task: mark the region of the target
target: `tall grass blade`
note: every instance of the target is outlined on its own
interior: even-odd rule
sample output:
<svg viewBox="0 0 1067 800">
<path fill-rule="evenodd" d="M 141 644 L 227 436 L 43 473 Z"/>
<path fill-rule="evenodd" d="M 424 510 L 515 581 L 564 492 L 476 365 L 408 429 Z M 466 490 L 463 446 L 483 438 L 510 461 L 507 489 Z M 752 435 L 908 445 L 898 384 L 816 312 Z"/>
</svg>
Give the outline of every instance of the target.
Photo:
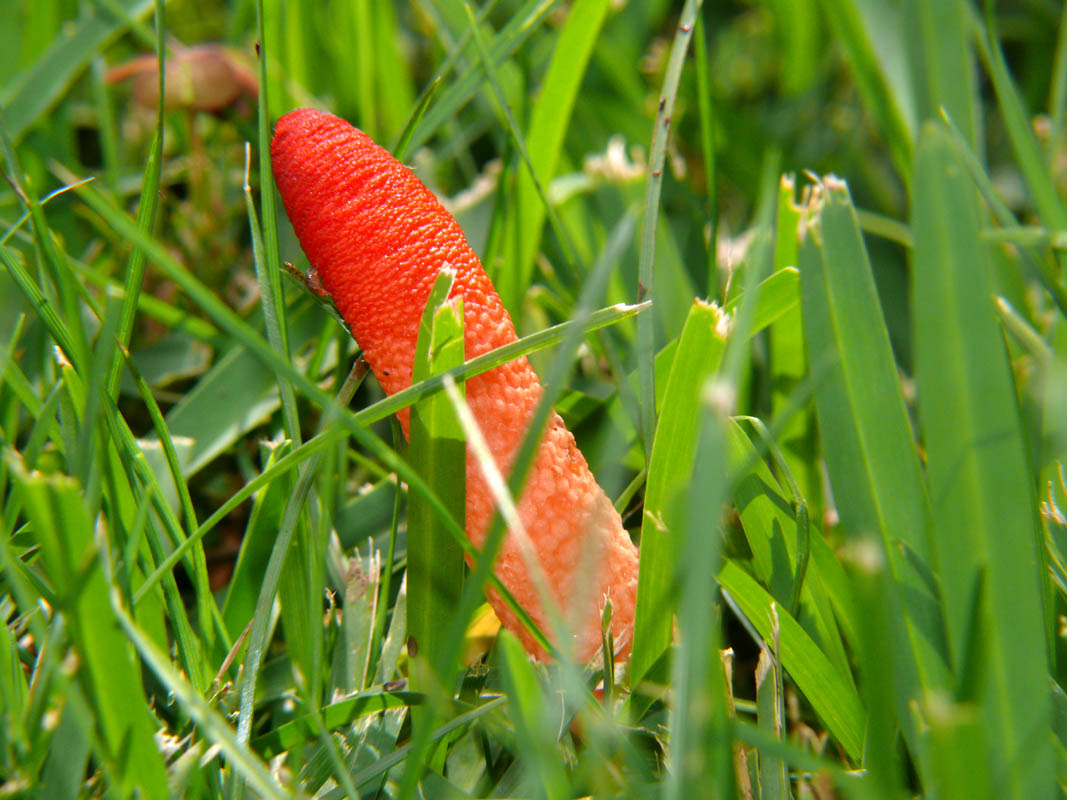
<svg viewBox="0 0 1067 800">
<path fill-rule="evenodd" d="M 687 0 L 681 14 L 662 88 L 649 153 L 649 168 L 642 217 L 643 223 L 639 255 L 637 301 L 654 300 L 654 268 L 662 177 L 672 114 L 685 57 L 697 14 L 700 10 L 701 0 Z M 655 352 L 654 319 L 650 314 L 638 319 L 638 360 L 640 373 L 641 433 L 646 462 L 651 461 L 656 420 L 654 357 Z"/>
<path fill-rule="evenodd" d="M 833 607 L 833 584 L 825 578 L 821 562 L 815 560 L 806 571 L 800 589 L 799 614 L 791 609 L 791 600 L 797 593 L 796 568 L 802 545 L 798 507 L 786 499 L 785 493 L 749 438 L 736 420 L 727 426 L 726 436 L 731 474 L 732 498 L 752 555 L 751 565 L 755 576 L 782 607 L 793 614 L 833 664 L 841 677 L 851 683 L 851 671 L 846 650 L 836 623 Z M 814 549 L 827 548 L 816 528 L 807 535 L 815 540 Z"/>
<path fill-rule="evenodd" d="M 980 153 L 983 149 L 983 121 L 980 116 L 980 101 L 975 61 L 970 39 L 970 10 L 965 2 L 950 0 L 943 2 L 923 2 L 919 0 L 907 0 L 902 7 L 904 46 L 909 50 L 912 84 L 919 122 L 938 118 L 942 109 L 956 120 L 970 146 Z"/>
<path fill-rule="evenodd" d="M 414 495 L 408 502 L 407 574 L 409 647 L 418 663 L 412 665 L 413 688 L 420 691 L 451 687 L 450 665 L 443 663 L 445 642 L 453 612 L 459 602 L 464 570 L 463 551 L 432 507 Z M 443 500 L 459 527 L 464 527 L 466 488 L 466 449 L 464 433 L 446 395 L 438 394 L 419 400 L 411 409 L 409 455 L 412 465 Z M 454 277 L 450 270 L 442 270 L 432 288 L 420 323 L 412 379 L 417 381 L 464 363 L 464 334 L 462 300 L 448 301 Z"/>
<path fill-rule="evenodd" d="M 165 21 L 164 10 L 166 5 L 160 0 L 155 0 L 157 73 L 158 77 L 158 100 L 155 131 L 146 165 L 138 207 L 137 225 L 146 235 L 150 233 L 155 223 L 159 201 L 163 155 L 166 47 L 164 43 Z M 121 317 L 118 324 L 117 339 L 122 349 L 129 346 L 145 271 L 146 255 L 142 249 L 135 246 L 127 263 Z M 120 383 L 122 362 L 121 350 L 117 350 L 113 357 L 107 381 L 107 390 L 110 397 L 116 397 Z"/>
<path fill-rule="evenodd" d="M 1048 727 L 1050 713 L 1046 688 L 1048 647 L 1042 627 L 1043 611 L 1039 583 L 1044 577 L 1030 469 L 1011 370 L 993 305 L 989 258 L 981 239 L 975 189 L 957 163 L 944 130 L 930 125 L 924 131 L 916 164 L 913 221 L 915 244 L 914 294 L 916 299 L 915 330 L 921 419 L 937 535 L 934 543 L 944 594 L 945 616 L 958 696 L 978 703 L 987 729 L 996 732 L 995 745 L 986 752 L 998 796 L 1028 798 L 1051 796 L 1054 780 Z"/>
<path fill-rule="evenodd" d="M 553 56 L 533 110 L 526 140 L 532 169 L 543 187 L 554 177 L 560 159 L 564 135 L 592 50 L 601 30 L 608 8 L 608 0 L 581 0 L 571 6 L 565 26 L 556 40 Z M 519 172 L 516 190 L 518 221 L 518 260 L 501 272 L 497 287 L 506 308 L 518 310 L 521 306 L 520 291 L 530 285 L 545 217 L 545 208 L 533 179 L 527 172 Z"/>
<path fill-rule="evenodd" d="M 822 0 L 821 5 L 838 43 L 842 47 L 867 108 L 876 121 L 881 134 L 886 140 L 895 165 L 902 175 L 906 175 L 912 159 L 916 126 L 914 98 L 898 67 L 902 54 L 895 52 L 904 38 L 900 33 L 899 6 L 883 4 L 876 0 Z"/>
<path fill-rule="evenodd" d="M 783 692 L 781 670 L 767 645 L 761 649 L 756 672 L 757 723 L 776 739 L 784 739 L 785 728 Z M 786 800 L 790 798 L 788 773 L 786 762 L 770 753 L 760 752 L 759 757 L 759 783 L 761 800 Z"/>
<path fill-rule="evenodd" d="M 1013 147 L 1020 171 L 1030 192 L 1036 213 L 1046 227 L 1052 230 L 1062 230 L 1067 228 L 1067 209 L 1047 168 L 1045 159 L 1038 144 L 1030 121 L 1031 115 L 1026 108 L 1024 101 L 1013 81 L 1000 43 L 995 37 L 995 31 L 988 27 L 977 32 L 976 39 L 994 88 L 1007 132 Z"/>
<path fill-rule="evenodd" d="M 697 300 L 691 309 L 680 337 L 664 396 L 662 413 L 651 452 L 641 528 L 641 555 L 631 670 L 632 713 L 635 720 L 640 719 L 652 701 L 668 683 L 670 672 L 668 659 L 672 636 L 675 603 L 677 554 L 684 545 L 682 538 L 686 517 L 685 498 L 694 464 L 701 422 L 702 394 L 706 382 L 718 367 L 725 346 L 724 311 Z"/>
<path fill-rule="evenodd" d="M 868 716 L 864 744 L 863 763 L 867 773 L 867 791 L 871 797 L 900 800 L 905 796 L 902 753 L 899 746 L 900 726 L 896 719 L 896 698 L 890 689 L 894 681 L 893 640 L 884 634 L 894 627 L 890 618 L 891 609 L 884 599 L 894 591 L 891 574 L 880 541 L 872 534 L 853 539 L 841 555 L 848 566 L 856 604 L 864 624 L 858 626 L 854 640 L 857 663 L 862 677 L 862 696 Z"/>
<path fill-rule="evenodd" d="M 771 326 L 769 332 L 772 413 L 776 417 L 791 406 L 793 394 L 807 375 L 808 364 L 805 356 L 801 309 L 798 302 L 786 315 Z M 818 433 L 810 401 L 795 414 L 777 436 L 790 469 L 815 517 L 822 505 L 821 476 L 817 464 Z M 797 268 L 800 210 L 795 203 L 795 179 L 791 176 L 783 176 L 780 182 L 777 207 L 774 254 L 775 275 L 784 268 Z"/>
<path fill-rule="evenodd" d="M 818 188 L 813 222 L 800 248 L 805 342 L 810 364 L 828 363 L 827 377 L 816 386 L 815 399 L 822 444 L 843 533 L 850 537 L 878 531 L 896 590 L 887 596 L 893 628 L 896 683 L 894 687 L 898 719 L 923 775 L 929 767 L 911 706 L 924 692 L 949 685 L 939 602 L 929 573 L 931 553 L 928 498 L 870 266 L 847 188 L 838 179 L 828 178 Z"/>
<path fill-rule="evenodd" d="M 713 398 L 706 379 L 695 387 L 701 394 L 689 493 L 675 501 L 683 508 L 671 515 L 671 522 L 681 524 L 671 532 L 680 540 L 675 557 L 675 570 L 680 587 L 678 602 L 679 645 L 672 666 L 673 699 L 670 718 L 673 767 L 663 790 L 666 798 L 712 797 L 725 798 L 731 797 L 731 739 L 727 722 L 726 687 L 719 657 L 721 612 L 717 605 L 716 575 L 719 571 L 721 543 L 719 525 L 727 494 L 725 424 L 721 411 L 712 406 Z"/>
</svg>

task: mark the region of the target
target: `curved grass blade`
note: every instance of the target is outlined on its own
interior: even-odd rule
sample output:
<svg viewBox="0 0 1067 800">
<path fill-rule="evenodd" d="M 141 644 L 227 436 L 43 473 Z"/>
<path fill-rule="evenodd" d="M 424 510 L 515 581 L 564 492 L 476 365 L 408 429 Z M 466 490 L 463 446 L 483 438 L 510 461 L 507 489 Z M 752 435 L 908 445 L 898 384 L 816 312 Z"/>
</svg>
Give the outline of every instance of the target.
<svg viewBox="0 0 1067 800">
<path fill-rule="evenodd" d="M 830 731 L 854 761 L 862 757 L 866 718 L 856 690 L 842 678 L 815 644 L 794 619 L 786 613 L 758 583 L 735 563 L 731 561 L 725 564 L 717 579 L 765 642 L 774 642 L 772 612 L 778 620 L 779 657 L 783 666 Z"/>
<path fill-rule="evenodd" d="M 734 475 L 732 497 L 753 556 L 752 567 L 754 574 L 781 606 L 787 609 L 798 588 L 794 567 L 801 552 L 801 533 L 797 518 L 792 513 L 779 484 L 749 438 L 735 421 L 727 427 L 726 443 L 730 454 L 730 467 Z M 842 677 L 851 683 L 851 668 L 834 616 L 831 597 L 819 560 L 811 562 L 800 588 L 799 614 L 790 611 L 818 644 Z M 816 530 L 811 536 L 813 549 L 827 548 Z"/>
<path fill-rule="evenodd" d="M 438 74 L 428 85 L 418 99 L 415 107 L 410 116 L 395 145 L 391 148 L 391 152 L 397 160 L 404 162 L 409 152 L 410 144 L 416 128 L 423 117 L 426 111 L 442 84 L 443 78 Z"/>
<path fill-rule="evenodd" d="M 423 702 L 424 697 L 421 693 L 403 691 L 391 692 L 378 689 L 362 692 L 330 704 L 321 709 L 321 717 L 328 730 L 336 730 L 366 716 L 388 710 L 415 706 Z M 312 722 L 305 716 L 285 723 L 277 728 L 252 740 L 251 747 L 263 757 L 269 758 L 305 743 L 316 733 Z"/>
<path fill-rule="evenodd" d="M 174 668 L 168 659 L 148 637 L 144 635 L 122 607 L 116 594 L 112 593 L 111 605 L 126 635 L 155 674 L 181 704 L 182 709 L 195 720 L 199 731 L 225 754 L 228 763 L 232 765 L 235 773 L 254 787 L 262 796 L 278 800 L 284 800 L 291 795 L 281 787 L 270 773 L 266 765 L 236 739 L 233 731 L 225 720 L 198 691 L 193 688 Z"/>
</svg>

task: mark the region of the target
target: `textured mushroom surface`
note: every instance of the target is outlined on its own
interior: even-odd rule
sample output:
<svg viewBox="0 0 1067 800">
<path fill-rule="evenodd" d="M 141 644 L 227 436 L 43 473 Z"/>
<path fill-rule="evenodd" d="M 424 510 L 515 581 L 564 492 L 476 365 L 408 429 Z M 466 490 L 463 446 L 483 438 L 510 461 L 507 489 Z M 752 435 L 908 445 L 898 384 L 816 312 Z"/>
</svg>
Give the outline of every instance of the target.
<svg viewBox="0 0 1067 800">
<path fill-rule="evenodd" d="M 438 272 L 446 266 L 457 272 L 451 295 L 463 297 L 466 358 L 471 358 L 516 340 L 515 328 L 491 282 L 456 221 L 412 172 L 360 131 L 331 114 L 300 109 L 283 117 L 277 124 L 272 145 L 273 171 L 284 203 L 301 245 L 360 346 L 384 390 L 390 394 L 410 386 L 420 316 Z M 553 412 L 517 508 L 550 591 L 572 634 L 575 657 L 586 661 L 599 651 L 601 617 L 606 598 L 614 605 L 612 627 L 619 659 L 627 657 L 631 644 L 639 557 L 613 506 L 596 481 L 564 422 Z M 503 474 L 507 475 L 542 392 L 541 384 L 525 357 L 468 380 L 465 397 Z M 499 578 L 548 635 L 552 631 L 515 533 L 509 531 L 494 568 Z M 482 545 L 494 506 L 481 469 L 468 448 L 467 461 L 466 531 L 474 545 Z M 546 655 L 500 599 L 491 592 L 489 599 L 502 622 L 539 659 Z M 399 414 L 406 435 L 409 414 Z"/>
</svg>

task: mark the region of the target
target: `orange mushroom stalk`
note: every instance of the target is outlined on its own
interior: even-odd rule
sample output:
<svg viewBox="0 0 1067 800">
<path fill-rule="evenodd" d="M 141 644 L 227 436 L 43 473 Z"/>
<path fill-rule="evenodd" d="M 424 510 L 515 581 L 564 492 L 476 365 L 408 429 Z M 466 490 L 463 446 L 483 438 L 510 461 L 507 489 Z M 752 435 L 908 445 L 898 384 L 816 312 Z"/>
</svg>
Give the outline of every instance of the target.
<svg viewBox="0 0 1067 800">
<path fill-rule="evenodd" d="M 299 241 L 386 393 L 392 394 L 410 386 L 420 316 L 438 272 L 447 265 L 457 273 L 451 295 L 463 297 L 466 359 L 470 359 L 518 339 L 511 319 L 459 225 L 415 175 L 362 132 L 333 115 L 307 109 L 290 112 L 277 123 L 271 147 L 275 179 Z M 617 659 L 627 659 L 631 644 L 638 573 L 638 553 L 613 506 L 597 482 L 561 418 L 553 412 L 518 504 L 519 516 L 529 536 L 552 598 L 570 629 L 574 656 L 584 661 L 595 657 L 601 646 L 601 617 L 607 599 L 613 604 L 612 627 Z M 521 358 L 468 380 L 465 398 L 502 473 L 507 476 L 543 390 L 527 359 Z M 547 634 L 553 631 L 515 534 L 509 531 L 494 567 L 496 575 Z M 480 465 L 467 449 L 466 533 L 474 545 L 481 547 L 495 506 Z M 517 635 L 531 654 L 542 659 L 547 655 L 498 596 L 489 591 L 489 600 L 505 628 Z M 408 413 L 398 414 L 406 435 Z"/>
</svg>

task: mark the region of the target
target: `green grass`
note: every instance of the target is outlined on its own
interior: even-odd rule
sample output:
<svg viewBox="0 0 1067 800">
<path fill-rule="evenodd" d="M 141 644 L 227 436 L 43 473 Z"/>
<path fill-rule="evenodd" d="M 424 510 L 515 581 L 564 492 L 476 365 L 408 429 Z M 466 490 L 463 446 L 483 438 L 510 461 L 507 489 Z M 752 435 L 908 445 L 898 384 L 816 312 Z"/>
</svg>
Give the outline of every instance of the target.
<svg viewBox="0 0 1067 800">
<path fill-rule="evenodd" d="M 523 0 L 311 3 L 34 0 L 15 3 L 0 31 L 0 670 L 0 797 L 675 797 L 1041 798 L 1067 795 L 1067 280 L 1067 136 L 1067 13 L 1056 3 L 998 4 L 956 0 L 754 0 L 696 3 Z M 424 312 L 413 387 L 385 398 L 336 312 L 288 273 L 308 266 L 273 189 L 267 145 L 273 121 L 296 105 L 317 105 L 349 119 L 395 151 L 454 211 L 513 315 L 521 341 L 462 364 L 461 325 L 442 285 Z M 574 664 L 555 624 L 531 632 L 555 657 L 538 664 L 484 612 L 485 588 L 503 589 L 490 569 L 551 409 L 560 412 L 642 552 L 632 662 Z M 479 552 L 463 534 L 463 439 L 482 460 L 462 381 L 521 355 L 530 358 L 547 390 L 511 474 L 495 485 L 501 508 Z M 259 80 L 216 111 L 136 105 L 128 82 L 108 83 L 107 70 L 145 52 L 178 64 L 186 45 L 222 41 L 226 60 Z M 411 406 L 410 445 L 393 415 Z"/>
</svg>

